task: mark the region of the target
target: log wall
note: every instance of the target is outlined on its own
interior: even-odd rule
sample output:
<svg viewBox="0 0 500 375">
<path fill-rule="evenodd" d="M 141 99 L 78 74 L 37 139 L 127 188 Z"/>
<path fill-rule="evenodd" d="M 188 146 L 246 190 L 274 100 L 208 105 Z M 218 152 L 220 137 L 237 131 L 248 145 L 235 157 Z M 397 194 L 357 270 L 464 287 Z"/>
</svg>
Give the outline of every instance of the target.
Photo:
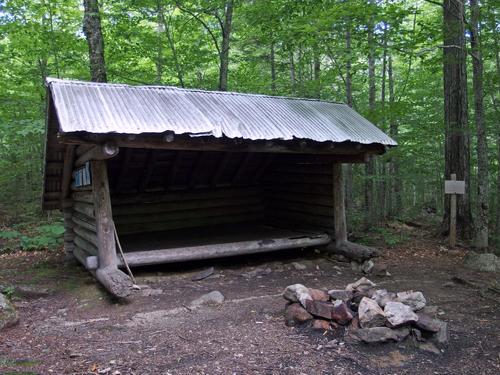
<svg viewBox="0 0 500 375">
<path fill-rule="evenodd" d="M 262 186 L 264 194 L 266 221 L 271 225 L 294 228 L 311 228 L 324 230 L 329 233 L 334 231 L 333 195 L 333 176 L 332 163 L 319 160 L 315 162 L 303 163 L 298 158 L 290 158 L 285 155 L 276 158 L 266 171 L 262 179 Z"/>
</svg>

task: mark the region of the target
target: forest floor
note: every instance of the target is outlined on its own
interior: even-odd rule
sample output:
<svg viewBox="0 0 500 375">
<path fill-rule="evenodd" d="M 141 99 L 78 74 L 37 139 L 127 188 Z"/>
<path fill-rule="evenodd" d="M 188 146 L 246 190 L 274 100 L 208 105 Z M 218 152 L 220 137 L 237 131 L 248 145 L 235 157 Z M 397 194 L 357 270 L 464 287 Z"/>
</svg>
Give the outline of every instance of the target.
<svg viewBox="0 0 500 375">
<path fill-rule="evenodd" d="M 426 230 L 403 226 L 391 230 L 404 232 L 405 241 L 392 247 L 380 246 L 383 261 L 389 265 L 390 277 L 368 277 L 382 287 L 392 291 L 421 290 L 430 304 L 439 306 L 445 313 L 439 318 L 449 322 L 451 337 L 449 347 L 439 355 L 416 349 L 409 342 L 372 345 L 341 345 L 332 349 L 324 346 L 331 337 L 318 332 L 285 326 L 283 316 L 285 300 L 279 295 L 288 284 L 298 283 L 317 288 L 341 288 L 363 276 L 353 271 L 348 263 L 334 262 L 311 250 L 253 256 L 143 269 L 135 272 L 138 284 L 148 284 L 145 295 L 139 293 L 126 303 L 111 300 L 82 267 L 65 264 L 63 253 L 47 252 L 29 252 L 0 255 L 0 284 L 28 285 L 35 286 L 33 292 L 14 299 L 20 315 L 20 324 L 0 332 L 0 374 L 316 374 L 500 374 L 500 311 L 499 296 L 487 290 L 487 286 L 499 274 L 471 272 L 462 267 L 462 259 L 467 249 L 449 250 Z M 191 310 L 185 307 L 194 299 L 213 290 L 220 290 L 227 299 L 222 305 Z M 193 276 L 210 266 L 216 267 L 214 275 L 199 281 L 192 281 Z M 301 271 L 292 262 L 298 262 L 307 268 Z"/>
</svg>

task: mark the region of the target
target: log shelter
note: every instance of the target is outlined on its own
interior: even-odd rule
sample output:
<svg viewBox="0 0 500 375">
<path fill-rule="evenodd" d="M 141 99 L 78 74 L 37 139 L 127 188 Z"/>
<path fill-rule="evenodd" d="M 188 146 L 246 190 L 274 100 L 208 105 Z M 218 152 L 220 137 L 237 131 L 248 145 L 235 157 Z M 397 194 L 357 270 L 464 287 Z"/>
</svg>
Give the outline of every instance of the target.
<svg viewBox="0 0 500 375">
<path fill-rule="evenodd" d="M 43 204 L 45 210 L 62 209 L 65 224 L 64 246 L 67 253 L 78 260 L 113 295 L 123 297 L 129 294 L 133 284 L 123 269 L 126 264 L 131 267 L 327 245 L 335 251 L 368 250 L 347 241 L 342 172 L 342 163 L 362 163 L 396 145 L 393 140 L 347 105 L 317 100 L 186 89 L 163 86 L 136 86 L 64 80 L 49 78 L 47 82 L 47 109 Z"/>
</svg>

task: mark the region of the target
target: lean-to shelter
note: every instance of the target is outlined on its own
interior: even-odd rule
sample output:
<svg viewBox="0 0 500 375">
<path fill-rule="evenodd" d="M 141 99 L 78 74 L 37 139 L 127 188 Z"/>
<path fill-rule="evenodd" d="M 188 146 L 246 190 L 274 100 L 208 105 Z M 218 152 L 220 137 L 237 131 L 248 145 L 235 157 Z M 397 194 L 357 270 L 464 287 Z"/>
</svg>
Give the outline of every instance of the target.
<svg viewBox="0 0 500 375">
<path fill-rule="evenodd" d="M 44 210 L 61 209 L 65 215 L 65 251 L 80 261 L 113 295 L 126 296 L 130 289 L 130 278 L 120 270 L 127 263 L 130 267 L 333 244 L 338 247 L 347 242 L 341 164 L 346 163 L 362 163 L 396 145 L 393 140 L 347 105 L 317 100 L 154 86 L 135 86 L 53 79 L 47 79 L 47 117 L 43 201 Z M 124 250 L 123 257 L 116 247 Z"/>
</svg>

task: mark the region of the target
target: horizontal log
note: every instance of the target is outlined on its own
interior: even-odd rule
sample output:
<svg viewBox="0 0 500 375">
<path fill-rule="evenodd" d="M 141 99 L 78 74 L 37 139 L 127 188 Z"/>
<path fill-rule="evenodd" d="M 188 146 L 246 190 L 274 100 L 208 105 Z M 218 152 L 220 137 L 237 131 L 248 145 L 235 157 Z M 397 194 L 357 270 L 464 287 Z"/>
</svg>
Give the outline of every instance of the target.
<svg viewBox="0 0 500 375">
<path fill-rule="evenodd" d="M 333 196 L 329 196 L 314 194 L 299 193 L 283 191 L 280 191 L 278 187 L 276 190 L 270 190 L 266 192 L 264 196 L 266 202 L 277 200 L 296 202 L 307 204 L 315 205 L 319 205 L 327 207 L 333 207 Z"/>
<path fill-rule="evenodd" d="M 106 160 L 111 158 L 117 155 L 119 151 L 119 147 L 115 143 L 111 142 L 106 142 L 101 145 L 96 145 L 92 147 L 86 151 L 80 156 L 79 156 L 75 162 L 75 166 L 79 167 L 83 165 L 88 161 L 93 160 Z"/>
<path fill-rule="evenodd" d="M 333 182 L 333 177 L 331 176 L 319 174 L 308 174 L 310 175 L 303 174 L 285 173 L 277 172 L 267 174 L 262 177 L 261 181 L 265 183 L 271 183 L 275 182 L 280 184 L 295 183 L 307 183 L 312 184 L 331 185 Z"/>
<path fill-rule="evenodd" d="M 286 210 L 281 209 L 281 210 L 266 211 L 266 216 L 272 217 L 280 220 L 291 221 L 299 223 L 303 223 L 315 225 L 319 226 L 323 228 L 333 228 L 333 216 L 329 217 L 328 216 L 312 215 L 304 213 L 294 211 Z"/>
<path fill-rule="evenodd" d="M 266 211 L 271 213 L 275 211 L 291 211 L 298 212 L 311 215 L 319 215 L 328 217 L 333 218 L 334 212 L 333 207 L 329 207 L 320 205 L 314 205 L 312 204 L 295 202 L 283 200 L 270 200 L 266 206 Z"/>
<path fill-rule="evenodd" d="M 283 238 L 276 238 L 250 241 L 246 241 L 186 247 L 154 250 L 135 252 L 126 252 L 124 255 L 129 266 L 138 266 L 159 264 L 198 260 L 241 255 L 281 250 L 287 249 L 308 247 L 328 244 L 331 239 L 327 234 L 318 234 L 316 235 L 304 235 L 303 237 Z M 119 258 L 120 266 L 123 266 L 123 261 Z"/>
<path fill-rule="evenodd" d="M 87 186 L 75 187 L 72 183 L 70 187 L 72 192 L 92 191 L 92 186 Z"/>
<path fill-rule="evenodd" d="M 190 219 L 194 219 L 206 217 L 210 217 L 229 216 L 248 213 L 263 212 L 264 208 L 263 204 L 253 204 L 251 205 L 232 206 L 224 207 L 216 207 L 205 210 L 185 210 L 160 213 L 148 214 L 128 215 L 118 216 L 114 218 L 116 224 L 119 225 L 123 224 L 144 223 L 165 222 Z"/>
<path fill-rule="evenodd" d="M 334 241 L 326 248 L 331 252 L 342 255 L 347 258 L 353 260 L 360 262 L 362 262 L 371 258 L 378 256 L 379 254 L 377 250 L 373 248 L 358 244 L 348 241 Z"/>
<path fill-rule="evenodd" d="M 75 202 L 73 206 L 74 211 L 78 212 L 86 216 L 91 218 L 95 218 L 94 205 L 92 204 L 79 202 Z"/>
<path fill-rule="evenodd" d="M 81 227 L 93 232 L 96 232 L 96 225 L 94 220 L 87 217 L 81 214 L 78 213 L 74 215 L 72 219 L 74 224 Z"/>
<path fill-rule="evenodd" d="M 60 141 L 66 144 L 101 144 L 105 142 L 111 142 L 121 147 L 148 149 L 192 150 L 211 151 L 252 152 L 277 153 L 313 154 L 332 155 L 358 155 L 365 152 L 382 155 L 385 151 L 385 146 L 378 144 L 363 144 L 352 142 L 335 143 L 331 142 L 319 142 L 302 140 L 286 141 L 275 140 L 271 141 L 265 140 L 259 141 L 235 140 L 223 138 L 216 138 L 211 136 L 201 137 L 193 137 L 181 135 L 175 135 L 171 142 L 165 142 L 162 136 L 140 135 L 129 136 L 121 134 L 110 134 L 83 133 L 77 134 L 66 133 L 59 136 Z"/>
<path fill-rule="evenodd" d="M 79 226 L 75 226 L 74 229 L 75 234 L 80 237 L 94 245 L 97 249 L 98 245 L 99 247 L 96 233 L 84 228 Z"/>
<path fill-rule="evenodd" d="M 96 270 L 98 267 L 98 257 L 94 255 L 91 255 L 81 248 L 77 246 L 75 246 L 73 252 L 74 257 L 87 269 L 90 270 Z"/>
<path fill-rule="evenodd" d="M 120 298 L 124 298 L 130 295 L 133 285 L 132 281 L 129 276 L 124 273 L 120 270 L 111 266 L 107 266 L 109 267 L 100 268 L 96 270 L 95 274 L 98 281 L 103 285 L 105 289 L 113 295 Z"/>
<path fill-rule="evenodd" d="M 282 173 L 291 174 L 316 175 L 321 175 L 332 176 L 332 163 L 323 164 L 311 163 L 304 163 L 300 164 L 294 163 L 288 163 L 285 162 L 281 163 L 274 163 L 267 169 L 266 174 Z"/>
<path fill-rule="evenodd" d="M 86 251 L 88 253 L 92 255 L 96 255 L 98 254 L 98 250 L 96 246 L 90 242 L 84 239 L 78 235 L 75 235 L 74 241 L 75 245 Z"/>
<path fill-rule="evenodd" d="M 262 221 L 263 219 L 263 212 L 256 212 L 254 213 L 246 213 L 238 215 L 211 217 L 201 217 L 183 220 L 178 220 L 166 222 L 152 223 L 117 224 L 117 231 L 119 235 L 161 231 L 200 227 L 204 226 L 213 225 L 234 223 Z"/>
<path fill-rule="evenodd" d="M 326 185 L 318 185 L 307 183 L 294 183 L 282 184 L 278 182 L 268 182 L 263 185 L 266 190 L 276 190 L 292 192 L 311 194 L 318 194 L 330 197 L 332 196 L 332 186 Z"/>
<path fill-rule="evenodd" d="M 71 196 L 74 201 L 79 202 L 91 204 L 93 204 L 93 195 L 92 191 L 80 191 L 76 192 L 77 191 L 73 192 Z"/>
<path fill-rule="evenodd" d="M 146 204 L 142 204 L 123 206 L 118 206 L 114 207 L 113 212 L 114 217 L 143 214 L 164 213 L 176 211 L 183 211 L 201 209 L 215 209 L 221 207 L 237 206 L 262 205 L 262 199 L 258 196 L 249 196 L 251 197 L 235 198 L 222 198 L 206 200 L 183 201 L 177 202 Z M 173 214 L 175 217 L 175 212 Z"/>
<path fill-rule="evenodd" d="M 153 203 L 167 202 L 182 201 L 186 201 L 200 199 L 213 199 L 233 197 L 250 196 L 259 195 L 262 191 L 261 187 L 253 187 L 229 188 L 192 190 L 181 192 L 162 192 L 131 194 L 112 194 L 111 198 L 113 207 L 124 204 Z"/>
</svg>

